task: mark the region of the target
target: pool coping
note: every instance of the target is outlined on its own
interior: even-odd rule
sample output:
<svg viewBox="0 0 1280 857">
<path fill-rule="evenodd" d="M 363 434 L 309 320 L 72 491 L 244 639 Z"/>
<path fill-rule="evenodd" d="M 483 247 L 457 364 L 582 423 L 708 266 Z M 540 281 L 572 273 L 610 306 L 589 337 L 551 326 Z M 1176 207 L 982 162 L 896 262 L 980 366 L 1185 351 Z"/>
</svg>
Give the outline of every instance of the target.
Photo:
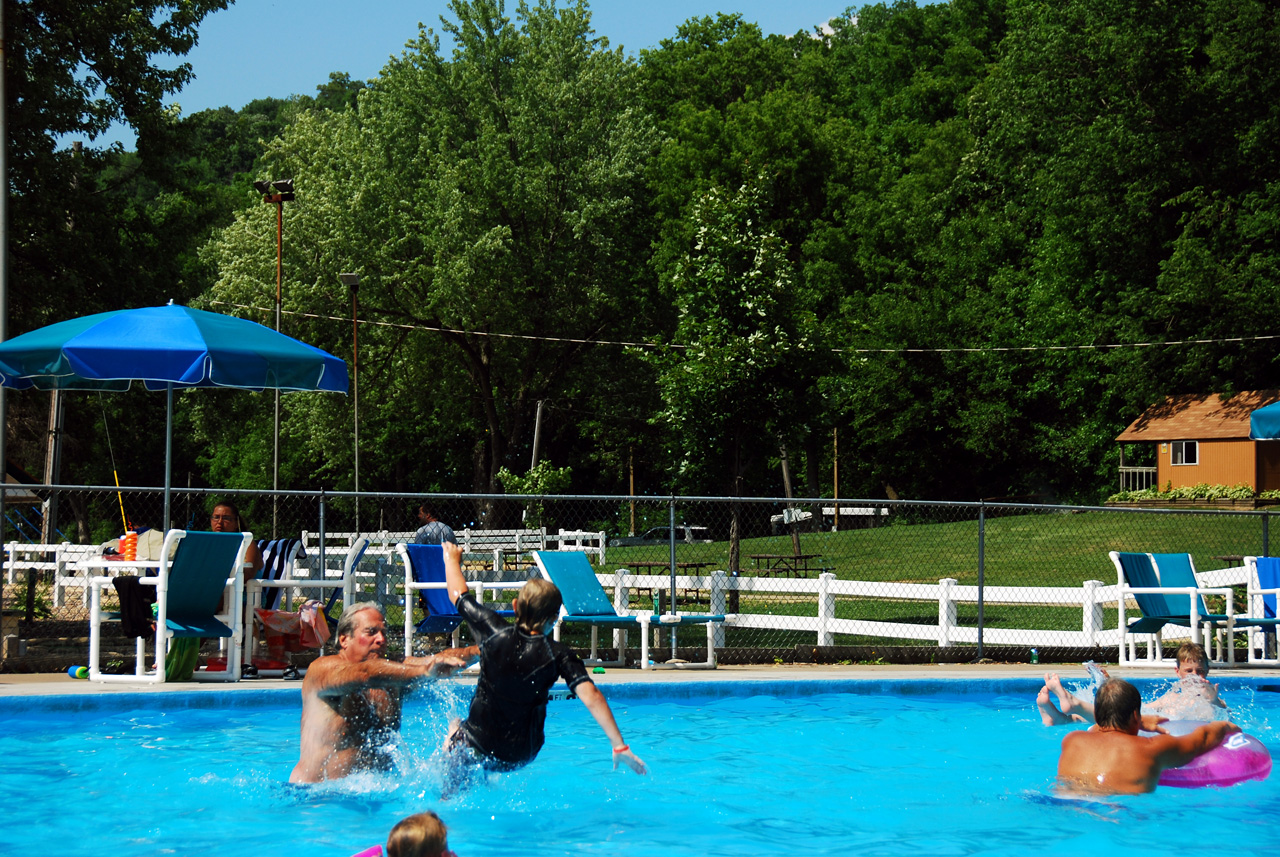
<svg viewBox="0 0 1280 857">
<path fill-rule="evenodd" d="M 590 677 L 603 688 L 616 685 L 675 684 L 705 685 L 720 682 L 779 682 L 886 681 L 934 679 L 944 681 L 1015 679 L 1041 682 L 1046 672 L 1055 672 L 1066 678 L 1083 678 L 1085 674 L 1081 665 L 979 664 L 937 664 L 903 665 L 857 664 L 831 665 L 723 666 L 713 670 L 647 670 L 611 668 Z M 277 679 L 258 679 L 235 682 L 189 682 L 154 684 L 125 682 L 108 684 L 75 679 L 62 674 L 0 674 L 0 698 L 15 697 L 85 696 L 224 693 L 261 695 L 265 692 L 282 696 L 300 691 L 300 682 Z M 1280 667 L 1242 667 L 1234 669 L 1215 669 L 1212 674 L 1213 681 L 1249 679 L 1280 680 Z M 1106 666 L 1110 675 L 1123 678 L 1172 678 L 1173 667 Z M 464 675 L 447 680 L 466 684 L 475 682 L 474 676 Z"/>
</svg>

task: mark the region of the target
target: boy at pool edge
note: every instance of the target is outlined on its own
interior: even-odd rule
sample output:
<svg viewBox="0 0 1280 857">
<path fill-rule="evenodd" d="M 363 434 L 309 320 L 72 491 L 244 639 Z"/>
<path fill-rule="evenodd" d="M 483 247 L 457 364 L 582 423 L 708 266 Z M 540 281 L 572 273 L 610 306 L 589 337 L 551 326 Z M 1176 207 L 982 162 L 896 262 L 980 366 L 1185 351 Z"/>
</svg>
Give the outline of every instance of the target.
<svg viewBox="0 0 1280 857">
<path fill-rule="evenodd" d="M 1242 731 L 1230 721 L 1216 721 L 1203 725 L 1184 735 L 1157 734 L 1150 737 L 1138 735 L 1144 724 L 1140 710 L 1142 699 L 1136 688 L 1124 680 L 1108 678 L 1097 691 L 1094 708 L 1098 722 L 1087 730 L 1071 732 L 1063 738 L 1057 774 L 1060 790 L 1067 793 L 1102 794 L 1140 794 L 1154 791 L 1163 770 L 1182 766 L 1219 746 L 1227 736 Z"/>
<path fill-rule="evenodd" d="M 1192 696 L 1197 696 L 1210 707 L 1213 717 L 1186 719 L 1215 719 L 1226 717 L 1227 707 L 1218 695 L 1217 686 L 1208 682 L 1209 665 L 1205 650 L 1199 644 L 1188 642 L 1178 647 L 1175 673 L 1179 682 L 1148 705 L 1148 713 L 1143 716 L 1144 730 L 1155 731 L 1158 723 L 1173 718 Z M 1078 698 L 1064 688 L 1057 674 L 1047 672 L 1044 685 L 1039 692 L 1036 702 L 1045 726 L 1095 722 L 1094 703 Z M 1054 704 L 1053 696 L 1057 697 L 1058 705 Z"/>
<path fill-rule="evenodd" d="M 456 544 L 442 544 L 448 594 L 479 641 L 480 675 L 466 720 L 454 720 L 444 746 L 451 773 L 446 795 L 460 788 L 466 775 L 477 767 L 484 770 L 515 770 L 534 760 L 543 745 L 548 692 L 559 677 L 563 677 L 570 690 L 578 696 L 611 742 L 613 768 L 621 761 L 638 774 L 646 774 L 646 765 L 625 744 L 607 701 L 588 676 L 583 661 L 564 644 L 549 637 L 562 605 L 561 593 L 552 582 L 536 578 L 527 582 L 512 603 L 517 623 L 513 626 L 473 597 L 461 569 L 461 548 Z"/>
</svg>

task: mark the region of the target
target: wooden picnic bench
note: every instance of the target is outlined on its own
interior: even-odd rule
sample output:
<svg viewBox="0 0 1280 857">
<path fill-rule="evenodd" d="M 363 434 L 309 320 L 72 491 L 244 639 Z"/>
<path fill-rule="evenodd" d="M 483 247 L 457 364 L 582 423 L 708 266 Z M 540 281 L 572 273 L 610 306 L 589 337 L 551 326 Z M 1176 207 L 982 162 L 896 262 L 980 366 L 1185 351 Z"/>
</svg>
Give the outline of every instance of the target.
<svg viewBox="0 0 1280 857">
<path fill-rule="evenodd" d="M 799 577 L 807 577 L 809 572 L 816 569 L 811 565 L 811 561 L 820 558 L 822 554 L 798 554 L 751 554 L 747 556 L 753 560 L 755 568 L 765 573 L 779 573 L 786 576 Z"/>
</svg>

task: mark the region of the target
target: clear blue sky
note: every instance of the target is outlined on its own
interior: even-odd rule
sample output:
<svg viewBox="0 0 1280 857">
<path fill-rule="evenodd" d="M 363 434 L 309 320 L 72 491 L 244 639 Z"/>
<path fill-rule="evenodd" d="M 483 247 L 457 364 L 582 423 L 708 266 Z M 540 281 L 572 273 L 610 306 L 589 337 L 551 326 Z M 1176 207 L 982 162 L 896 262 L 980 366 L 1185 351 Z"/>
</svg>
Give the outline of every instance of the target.
<svg viewBox="0 0 1280 857">
<path fill-rule="evenodd" d="M 184 59 L 191 64 L 196 78 L 172 98 L 186 115 L 205 109 L 226 106 L 238 109 L 256 98 L 311 94 L 334 71 L 346 72 L 356 79 L 376 78 L 390 56 L 400 54 L 406 42 L 416 38 L 419 21 L 440 33 L 439 18 L 448 12 L 446 0 L 238 0 L 231 7 L 208 16 L 199 29 L 199 43 Z M 810 30 L 847 11 L 843 0 L 599 0 L 591 5 L 595 33 L 632 55 L 675 35 L 677 26 L 689 18 L 722 12 L 738 13 L 767 33 L 792 34 Z M 119 139 L 132 148 L 132 135 L 125 131 L 106 140 Z M 506 12 L 514 18 L 515 2 L 507 0 Z"/>
</svg>

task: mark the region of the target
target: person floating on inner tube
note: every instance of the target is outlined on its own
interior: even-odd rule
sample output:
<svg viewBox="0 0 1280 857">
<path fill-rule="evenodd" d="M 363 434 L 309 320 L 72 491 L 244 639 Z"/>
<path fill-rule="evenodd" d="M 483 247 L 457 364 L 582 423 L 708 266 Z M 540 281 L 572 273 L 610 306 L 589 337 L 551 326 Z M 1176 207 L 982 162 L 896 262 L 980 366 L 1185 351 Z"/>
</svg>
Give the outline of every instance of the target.
<svg viewBox="0 0 1280 857">
<path fill-rule="evenodd" d="M 1230 721 L 1217 721 L 1203 725 L 1184 735 L 1157 734 L 1148 738 L 1138 734 L 1143 727 L 1140 694 L 1134 686 L 1120 679 L 1107 679 L 1098 690 L 1093 704 L 1097 722 L 1088 730 L 1071 732 L 1063 738 L 1057 774 L 1059 790 L 1071 794 L 1134 794 L 1154 791 L 1163 770 L 1184 765 L 1219 746 L 1230 735 L 1242 731 Z"/>
<path fill-rule="evenodd" d="M 1214 720 L 1228 718 L 1228 708 L 1218 695 L 1217 685 L 1208 683 L 1209 664 L 1205 651 L 1199 644 L 1188 642 L 1180 646 L 1177 653 L 1177 666 L 1175 671 L 1178 681 L 1161 696 L 1145 706 L 1144 729 L 1155 732 L 1159 723 L 1169 719 Z M 1057 673 L 1046 673 L 1044 686 L 1039 692 L 1036 701 L 1044 726 L 1094 722 L 1094 703 L 1077 697 L 1063 687 Z M 1100 670 L 1103 676 L 1107 675 L 1105 670 Z"/>
</svg>

